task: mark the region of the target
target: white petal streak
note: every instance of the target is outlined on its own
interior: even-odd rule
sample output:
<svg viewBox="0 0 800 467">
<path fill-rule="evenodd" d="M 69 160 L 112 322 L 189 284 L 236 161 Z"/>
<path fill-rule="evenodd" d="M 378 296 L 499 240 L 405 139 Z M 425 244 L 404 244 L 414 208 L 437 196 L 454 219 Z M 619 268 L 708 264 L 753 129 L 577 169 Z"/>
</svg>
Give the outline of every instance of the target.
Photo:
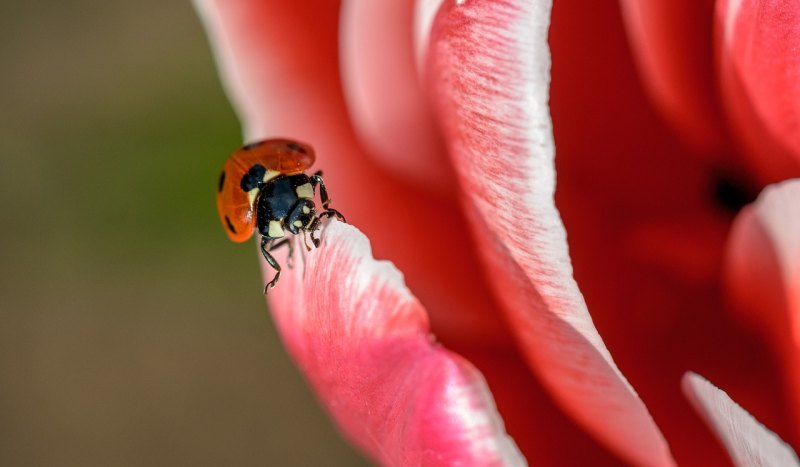
<svg viewBox="0 0 800 467">
<path fill-rule="evenodd" d="M 689 372 L 684 375 L 682 382 L 683 392 L 697 411 L 725 446 L 735 464 L 742 467 L 765 466 L 787 467 L 800 465 L 798 458 L 793 449 L 736 403 L 724 392 L 699 375 Z"/>
<path fill-rule="evenodd" d="M 725 11 L 724 34 L 726 44 L 730 42 L 734 32 L 736 20 L 738 18 L 738 14 L 742 1 L 743 0 L 727 0 L 727 8 Z"/>
</svg>

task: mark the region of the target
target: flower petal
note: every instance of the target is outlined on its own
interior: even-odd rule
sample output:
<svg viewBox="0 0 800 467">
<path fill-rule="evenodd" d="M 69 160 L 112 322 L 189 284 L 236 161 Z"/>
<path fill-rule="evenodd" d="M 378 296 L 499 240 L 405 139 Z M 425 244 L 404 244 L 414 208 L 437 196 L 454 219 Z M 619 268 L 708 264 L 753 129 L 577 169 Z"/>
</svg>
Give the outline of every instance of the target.
<svg viewBox="0 0 800 467">
<path fill-rule="evenodd" d="M 412 30 L 413 0 L 390 1 L 350 0 L 343 3 L 341 17 L 341 56 L 344 92 L 356 131 L 371 155 L 393 172 L 428 190 L 451 194 L 455 187 L 442 141 L 419 82 L 413 47 Z"/>
<path fill-rule="evenodd" d="M 265 0 L 194 0 L 206 25 L 219 65 L 221 77 L 244 126 L 247 140 L 278 136 L 292 137 L 313 144 L 317 155 L 317 167 L 324 170 L 334 207 L 341 209 L 348 220 L 368 234 L 378 255 L 392 259 L 407 275 L 409 286 L 426 307 L 439 338 L 448 341 L 491 342 L 506 346 L 507 333 L 499 317 L 493 313 L 495 306 L 488 290 L 478 275 L 465 273 L 479 268 L 470 238 L 460 233 L 468 228 L 454 201 L 424 193 L 381 170 L 361 147 L 351 128 L 342 92 L 338 55 L 339 4 L 335 2 Z"/>
<path fill-rule="evenodd" d="M 737 404 L 724 392 L 699 375 L 690 372 L 685 374 L 682 380 L 683 392 L 710 428 L 712 428 L 727 450 L 735 464 L 739 466 L 796 466 L 800 464 L 794 450 Z"/>
<path fill-rule="evenodd" d="M 550 1 L 523 2 L 470 0 L 443 3 L 433 24 L 426 66 L 432 98 L 444 128 L 446 141 L 465 193 L 465 203 L 477 235 L 487 244 L 484 252 L 490 278 L 530 362 L 554 396 L 570 414 L 619 455 L 638 465 L 673 465 L 666 443 L 641 401 L 615 365 L 594 326 L 572 275 L 564 229 L 553 201 L 555 179 L 551 125 L 548 108 L 549 56 L 547 45 Z"/>
<path fill-rule="evenodd" d="M 778 354 L 782 357 L 791 386 L 789 390 L 794 408 L 796 422 L 800 422 L 800 213 L 800 179 L 795 179 L 766 187 L 755 203 L 745 208 L 738 216 L 733 226 L 728 244 L 726 269 L 727 291 L 731 301 L 747 320 L 763 332 Z"/>
<path fill-rule="evenodd" d="M 389 262 L 374 260 L 367 238 L 352 226 L 334 221 L 323 227 L 321 247 L 295 259 L 298 265 L 285 271 L 278 286 L 270 293 L 275 319 L 287 347 L 314 387 L 318 396 L 348 437 L 382 465 L 524 465 L 525 461 L 504 429 L 484 379 L 471 364 L 437 344 L 430 334 L 426 312 L 404 284 L 401 273 Z M 294 249 L 303 253 L 301 244 Z"/>
<path fill-rule="evenodd" d="M 730 121 L 748 154 L 750 164 L 757 169 L 762 181 L 773 182 L 800 175 L 800 71 L 800 56 L 796 52 L 800 44 L 800 12 L 795 1 L 787 0 L 764 1 L 758 0 L 719 0 L 716 13 L 717 39 L 722 93 Z"/>
<path fill-rule="evenodd" d="M 691 144 L 709 153 L 717 152 L 724 146 L 724 127 L 716 98 L 712 49 L 713 0 L 657 0 L 644 2 L 635 0 L 622 0 L 621 4 L 626 27 L 634 54 L 637 60 L 644 85 L 665 115 Z"/>
</svg>

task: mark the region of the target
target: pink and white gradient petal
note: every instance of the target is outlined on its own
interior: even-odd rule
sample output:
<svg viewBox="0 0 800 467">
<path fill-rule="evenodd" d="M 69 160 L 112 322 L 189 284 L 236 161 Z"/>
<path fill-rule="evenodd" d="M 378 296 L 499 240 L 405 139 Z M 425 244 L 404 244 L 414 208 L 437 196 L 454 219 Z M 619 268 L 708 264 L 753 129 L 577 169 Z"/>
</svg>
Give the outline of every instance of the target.
<svg viewBox="0 0 800 467">
<path fill-rule="evenodd" d="M 448 149 L 465 195 L 464 205 L 476 236 L 484 243 L 483 256 L 489 278 L 529 362 L 562 407 L 598 439 L 628 462 L 638 465 L 674 465 L 668 446 L 644 405 L 616 365 L 595 328 L 572 273 L 565 231 L 553 200 L 555 185 L 554 148 L 548 103 L 550 58 L 547 42 L 551 3 L 547 1 L 469 1 L 443 2 L 432 24 L 426 64 L 426 84 L 443 128 Z"/>
<path fill-rule="evenodd" d="M 788 467 L 800 465 L 798 458 L 794 450 L 737 404 L 724 392 L 699 375 L 690 372 L 685 374 L 682 380 L 682 388 L 685 395 L 726 448 L 735 465 L 743 467 L 760 466 L 777 466 Z"/>
<path fill-rule="evenodd" d="M 431 335 L 425 310 L 406 287 L 402 275 L 390 262 L 374 260 L 367 237 L 351 226 L 333 220 L 322 232 L 322 246 L 296 259 L 297 266 L 284 272 L 280 285 L 271 292 L 275 319 L 286 346 L 315 389 L 317 395 L 349 439 L 382 465 L 525 465 L 525 461 L 511 438 L 506 434 L 490 393 L 482 376 L 470 363 L 439 345 Z M 285 262 L 285 252 L 279 259 Z"/>
</svg>

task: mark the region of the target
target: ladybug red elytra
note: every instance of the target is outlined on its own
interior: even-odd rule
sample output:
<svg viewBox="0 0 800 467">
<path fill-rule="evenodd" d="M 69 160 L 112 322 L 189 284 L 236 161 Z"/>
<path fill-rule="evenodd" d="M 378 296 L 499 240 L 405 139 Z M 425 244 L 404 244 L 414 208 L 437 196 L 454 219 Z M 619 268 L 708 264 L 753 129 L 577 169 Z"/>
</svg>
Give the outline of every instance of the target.
<svg viewBox="0 0 800 467">
<path fill-rule="evenodd" d="M 314 151 L 309 145 L 287 139 L 268 139 L 245 145 L 233 153 L 225 163 L 218 182 L 217 205 L 220 219 L 230 239 L 236 242 L 243 242 L 249 239 L 256 228 L 261 236 L 261 251 L 268 264 L 277 271 L 274 278 L 266 284 L 264 292 L 275 286 L 281 274 L 281 267 L 269 252 L 284 245 L 289 248 L 289 261 L 291 261 L 293 245 L 286 232 L 295 235 L 303 232 L 305 247 L 310 250 L 305 234 L 310 236 L 315 247 L 319 247 L 319 239 L 314 237 L 314 232 L 320 228 L 322 217 L 334 217 L 345 222 L 341 213 L 329 207 L 330 200 L 320 171 L 310 176 L 304 173 L 315 161 Z M 313 199 L 318 185 L 323 212 L 317 213 Z"/>
</svg>

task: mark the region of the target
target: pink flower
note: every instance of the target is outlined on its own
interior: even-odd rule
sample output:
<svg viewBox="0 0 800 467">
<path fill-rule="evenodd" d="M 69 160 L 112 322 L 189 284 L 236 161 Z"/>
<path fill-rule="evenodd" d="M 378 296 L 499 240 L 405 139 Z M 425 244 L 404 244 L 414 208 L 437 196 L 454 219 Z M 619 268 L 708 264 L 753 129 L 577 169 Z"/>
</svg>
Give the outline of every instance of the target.
<svg viewBox="0 0 800 467">
<path fill-rule="evenodd" d="M 795 425 L 800 419 L 800 307 L 800 180 L 770 187 L 736 218 L 747 192 L 800 173 L 796 65 L 797 23 L 788 2 L 719 2 L 715 14 L 709 2 L 621 2 L 644 82 L 679 137 L 663 126 L 639 88 L 617 5 L 558 3 L 552 13 L 549 0 L 314 1 L 196 0 L 216 49 L 224 81 L 244 124 L 245 140 L 282 135 L 313 143 L 336 208 L 344 211 L 352 225 L 330 222 L 322 232 L 323 244 L 288 269 L 268 301 L 286 345 L 343 434 L 375 461 L 389 465 L 613 465 L 622 461 L 639 465 L 717 465 L 727 458 L 700 420 L 706 420 L 737 464 L 798 462 L 793 450 L 715 387 L 689 370 L 707 375 L 785 439 L 796 440 Z M 712 60 L 712 17 L 717 18 L 717 60 Z M 724 107 L 714 98 L 717 71 Z M 737 154 L 751 154 L 748 166 Z"/>
</svg>

